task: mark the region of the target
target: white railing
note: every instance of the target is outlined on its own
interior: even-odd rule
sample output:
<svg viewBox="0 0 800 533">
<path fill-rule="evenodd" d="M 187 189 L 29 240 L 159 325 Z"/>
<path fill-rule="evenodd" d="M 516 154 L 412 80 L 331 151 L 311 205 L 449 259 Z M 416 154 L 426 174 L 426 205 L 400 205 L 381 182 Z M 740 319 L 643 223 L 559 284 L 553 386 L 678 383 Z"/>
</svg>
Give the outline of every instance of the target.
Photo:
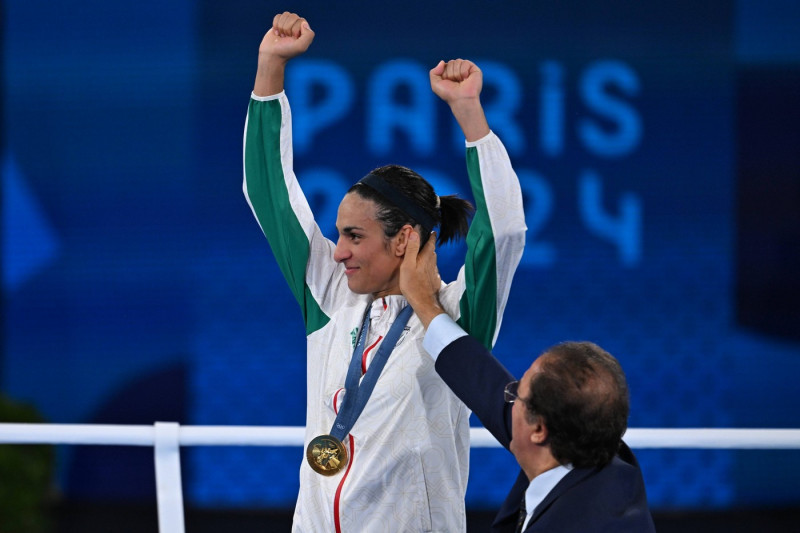
<svg viewBox="0 0 800 533">
<path fill-rule="evenodd" d="M 157 422 L 153 425 L 19 424 L 0 423 L 0 444 L 134 445 L 154 447 L 159 528 L 159 532 L 180 533 L 185 532 L 180 464 L 180 446 L 303 446 L 304 427 L 273 426 L 269 427 L 241 426 L 184 426 L 171 422 Z M 630 428 L 625 435 L 625 441 L 631 448 L 744 449 L 800 449 L 800 429 L 726 429 L 694 428 L 688 429 Z M 471 428 L 471 446 L 476 448 L 499 447 L 497 441 L 483 428 Z"/>
</svg>

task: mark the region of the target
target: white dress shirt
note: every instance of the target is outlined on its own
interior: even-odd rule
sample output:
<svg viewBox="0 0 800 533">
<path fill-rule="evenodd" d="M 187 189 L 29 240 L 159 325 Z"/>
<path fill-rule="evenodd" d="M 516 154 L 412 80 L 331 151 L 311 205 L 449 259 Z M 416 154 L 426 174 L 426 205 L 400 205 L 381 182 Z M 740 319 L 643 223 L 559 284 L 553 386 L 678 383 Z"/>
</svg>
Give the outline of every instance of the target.
<svg viewBox="0 0 800 533">
<path fill-rule="evenodd" d="M 468 334 L 446 313 L 441 313 L 435 317 L 430 323 L 424 336 L 423 342 L 423 346 L 429 355 L 436 361 L 440 353 L 444 348 L 457 339 Z"/>
<path fill-rule="evenodd" d="M 572 469 L 572 465 L 559 465 L 536 476 L 530 483 L 525 493 L 525 502 L 527 515 L 522 530 L 524 531 L 528 524 L 536 508 L 565 475 L 566 476 Z"/>
</svg>

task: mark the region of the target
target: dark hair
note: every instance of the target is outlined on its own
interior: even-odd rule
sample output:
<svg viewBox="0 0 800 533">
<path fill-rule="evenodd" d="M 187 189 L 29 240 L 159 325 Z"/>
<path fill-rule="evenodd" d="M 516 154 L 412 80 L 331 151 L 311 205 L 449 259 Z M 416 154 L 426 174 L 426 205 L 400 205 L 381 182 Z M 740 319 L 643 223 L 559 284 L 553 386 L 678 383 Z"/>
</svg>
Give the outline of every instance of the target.
<svg viewBox="0 0 800 533">
<path fill-rule="evenodd" d="M 465 237 L 469 227 L 469 218 L 474 211 L 473 205 L 455 195 L 439 196 L 439 206 L 437 210 L 437 196 L 432 186 L 421 176 L 409 168 L 397 165 L 386 165 L 373 170 L 371 174 L 379 177 L 431 216 L 438 226 L 437 239 L 438 244 L 442 244 Z M 354 192 L 363 198 L 375 202 L 377 206 L 376 218 L 382 224 L 386 238 L 394 237 L 405 224 L 417 225 L 421 222 L 415 219 L 393 204 L 371 187 L 359 182 L 353 185 L 347 192 Z M 421 245 L 428 241 L 429 234 L 420 235 Z"/>
<path fill-rule="evenodd" d="M 528 397 L 524 399 L 528 417 L 532 422 L 538 414 L 547 429 L 550 448 L 554 458 L 562 464 L 570 463 L 575 467 L 602 467 L 609 463 L 618 451 L 622 437 L 627 428 L 629 409 L 629 394 L 624 372 L 616 359 L 593 342 L 565 342 L 552 347 L 543 353 L 541 363 L 541 372 L 534 374 L 531 380 Z"/>
</svg>

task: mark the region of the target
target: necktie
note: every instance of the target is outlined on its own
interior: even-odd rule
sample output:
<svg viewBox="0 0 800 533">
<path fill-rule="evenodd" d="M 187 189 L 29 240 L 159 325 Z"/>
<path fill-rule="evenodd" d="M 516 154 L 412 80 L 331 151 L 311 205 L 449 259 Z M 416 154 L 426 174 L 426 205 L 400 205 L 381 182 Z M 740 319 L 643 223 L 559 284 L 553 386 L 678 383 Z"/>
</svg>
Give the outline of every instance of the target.
<svg viewBox="0 0 800 533">
<path fill-rule="evenodd" d="M 520 509 L 517 524 L 515 529 L 515 533 L 521 533 L 525 521 L 527 517 L 526 504 L 526 499 L 524 494 L 520 504 Z"/>
</svg>

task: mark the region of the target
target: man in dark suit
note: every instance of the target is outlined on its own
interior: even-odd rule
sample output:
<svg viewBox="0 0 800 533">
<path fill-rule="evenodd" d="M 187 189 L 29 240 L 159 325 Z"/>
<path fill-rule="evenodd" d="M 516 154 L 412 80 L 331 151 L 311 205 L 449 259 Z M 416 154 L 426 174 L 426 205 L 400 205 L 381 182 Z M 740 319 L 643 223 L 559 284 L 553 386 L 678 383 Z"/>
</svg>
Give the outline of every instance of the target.
<svg viewBox="0 0 800 533">
<path fill-rule="evenodd" d="M 512 452 L 522 469 L 493 523 L 492 531 L 509 532 L 641 533 L 655 531 L 648 505 L 642 475 L 635 457 L 622 440 L 629 412 L 628 391 L 624 373 L 616 359 L 597 345 L 587 342 L 567 342 L 549 348 L 534 361 L 518 382 L 484 346 L 461 330 L 443 311 L 436 297 L 440 284 L 432 238 L 419 253 L 419 237 L 415 232 L 409 240 L 400 274 L 400 289 L 427 330 L 423 345 L 435 361 L 436 371 L 461 400 L 468 406 L 501 444 Z"/>
</svg>

